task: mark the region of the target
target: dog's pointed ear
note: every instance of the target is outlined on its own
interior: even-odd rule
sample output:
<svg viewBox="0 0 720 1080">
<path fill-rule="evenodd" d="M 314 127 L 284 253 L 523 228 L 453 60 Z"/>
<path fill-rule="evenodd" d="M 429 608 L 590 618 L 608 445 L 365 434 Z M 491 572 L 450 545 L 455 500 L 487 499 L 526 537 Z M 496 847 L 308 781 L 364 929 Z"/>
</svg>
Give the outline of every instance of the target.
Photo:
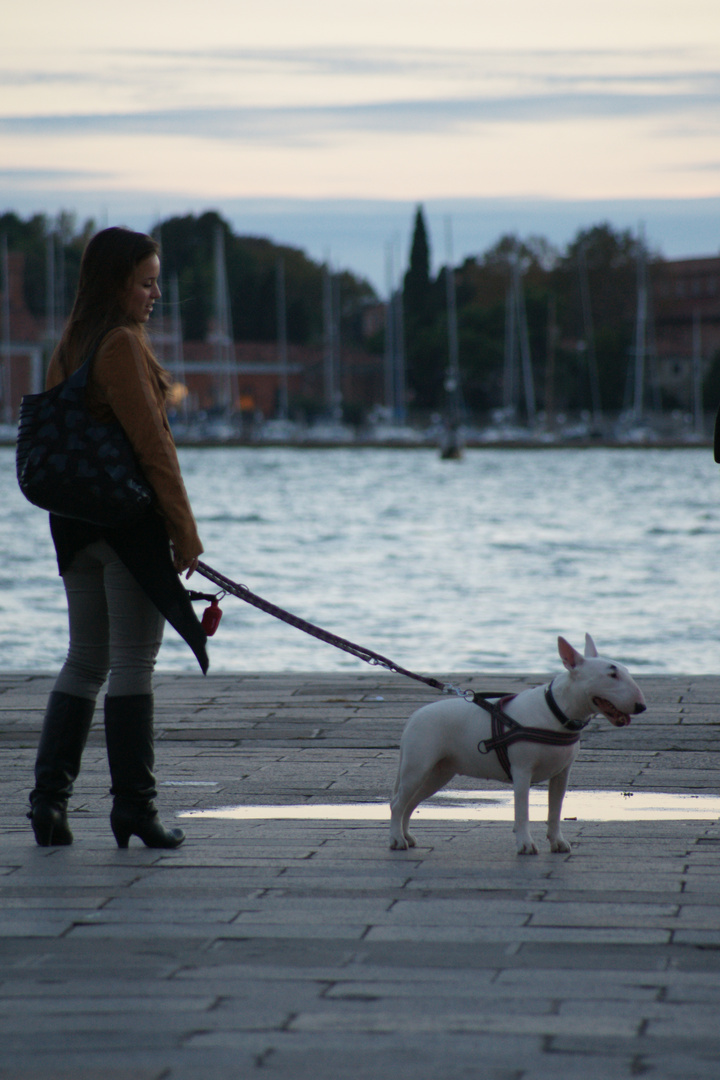
<svg viewBox="0 0 720 1080">
<path fill-rule="evenodd" d="M 561 636 L 558 636 L 558 651 L 565 667 L 569 670 L 571 670 L 579 666 L 583 663 L 583 657 L 568 641 Z"/>
<path fill-rule="evenodd" d="M 594 642 L 590 634 L 586 633 L 585 636 L 585 645 L 584 654 L 586 658 L 593 658 L 599 656 Z"/>
</svg>

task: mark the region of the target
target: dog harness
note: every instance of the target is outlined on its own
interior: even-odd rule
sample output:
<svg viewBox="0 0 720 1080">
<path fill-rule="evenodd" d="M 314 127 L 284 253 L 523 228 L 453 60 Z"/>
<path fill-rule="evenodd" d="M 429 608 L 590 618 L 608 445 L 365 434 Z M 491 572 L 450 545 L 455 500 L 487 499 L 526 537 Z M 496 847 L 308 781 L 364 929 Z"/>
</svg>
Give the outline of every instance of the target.
<svg viewBox="0 0 720 1080">
<path fill-rule="evenodd" d="M 509 781 L 513 782 L 507 747 L 516 741 L 527 741 L 549 745 L 562 746 L 571 746 L 579 741 L 581 731 L 589 721 L 572 720 L 563 713 L 555 700 L 550 682 L 544 689 L 545 701 L 553 714 L 565 728 L 566 732 L 554 732 L 539 728 L 522 726 L 504 712 L 504 707 L 517 696 L 486 693 L 474 693 L 471 700 L 490 714 L 491 722 L 491 738 L 478 742 L 478 751 L 483 755 L 495 750 L 499 762 Z"/>
</svg>

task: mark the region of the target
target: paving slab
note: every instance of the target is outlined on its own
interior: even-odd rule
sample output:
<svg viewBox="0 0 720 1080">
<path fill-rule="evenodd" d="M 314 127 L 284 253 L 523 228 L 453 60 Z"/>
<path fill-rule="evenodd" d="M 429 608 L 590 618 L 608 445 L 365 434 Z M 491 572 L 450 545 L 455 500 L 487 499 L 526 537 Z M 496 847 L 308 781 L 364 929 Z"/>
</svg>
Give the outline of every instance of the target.
<svg viewBox="0 0 720 1080">
<path fill-rule="evenodd" d="M 716 1080 L 720 1066 L 720 824 L 717 809 L 696 820 L 584 820 L 582 809 L 563 825 L 572 853 L 517 857 L 508 820 L 417 820 L 418 847 L 406 852 L 389 851 L 387 809 L 404 718 L 437 695 L 422 684 L 373 670 L 366 673 L 221 673 L 207 678 L 159 673 L 156 679 L 157 772 L 163 817 L 186 828 L 187 840 L 176 852 L 150 851 L 134 840 L 126 852 L 116 849 L 109 827 L 109 785 L 101 722 L 95 721 L 71 806 L 75 843 L 68 848 L 37 849 L 25 813 L 35 751 L 52 674 L 0 673 L 0 1080 L 197 1080 L 265 1076 L 279 1080 L 466 1080 L 605 1080 L 645 1075 L 663 1080 Z M 585 730 L 570 790 L 720 796 L 720 676 L 640 677 L 649 711 L 621 731 L 598 719 Z M 445 674 L 443 681 L 508 692 L 545 681 L 544 674 Z M 450 786 L 464 797 L 492 794 L 499 786 L 463 778 Z M 295 807 L 293 819 L 270 817 L 268 807 Z M 223 808 L 251 808 L 256 817 L 230 817 Z M 542 811 L 533 829 L 542 838 Z"/>
</svg>

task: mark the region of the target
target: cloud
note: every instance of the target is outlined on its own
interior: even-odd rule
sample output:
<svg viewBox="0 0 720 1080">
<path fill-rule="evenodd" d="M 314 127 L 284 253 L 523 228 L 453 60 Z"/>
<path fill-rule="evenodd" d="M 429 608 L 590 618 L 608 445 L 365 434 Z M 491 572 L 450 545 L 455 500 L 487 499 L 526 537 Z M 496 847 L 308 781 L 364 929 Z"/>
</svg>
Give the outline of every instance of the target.
<svg viewBox="0 0 720 1080">
<path fill-rule="evenodd" d="M 379 48 L 346 47 L 335 49 L 102 50 L 64 54 L 48 60 L 49 67 L 0 70 L 0 84 L 17 91 L 15 115 L 5 105 L 6 121 L 16 129 L 36 118 L 43 131 L 56 114 L 59 131 L 65 123 L 89 126 L 111 118 L 116 128 L 128 122 L 141 123 L 154 132 L 166 124 L 175 133 L 184 116 L 192 128 L 191 115 L 214 126 L 233 115 L 232 132 L 283 130 L 283 119 L 315 122 L 321 128 L 348 121 L 360 127 L 392 129 L 423 110 L 429 122 L 462 120 L 464 111 L 482 110 L 489 120 L 572 114 L 609 115 L 676 109 L 680 100 L 688 110 L 718 103 L 720 80 L 716 56 L 696 50 L 510 50 Z M 95 115 L 82 111 L 86 100 L 94 101 Z M 135 108 L 138 101 L 155 108 Z"/>
<path fill-rule="evenodd" d="M 688 169 L 692 171 L 717 173 L 720 174 L 720 159 L 713 161 L 689 163 L 689 164 L 684 163 L 675 167 L 678 169 Z"/>
<path fill-rule="evenodd" d="M 325 141 L 331 136 L 356 131 L 391 134 L 441 134 L 479 125 L 551 122 L 583 119 L 646 117 L 670 118 L 681 113 L 702 114 L 711 121 L 720 104 L 720 86 L 686 92 L 670 89 L 663 93 L 566 91 L 536 94 L 401 100 L 329 105 L 211 107 L 65 114 L 21 115 L 0 117 L 0 132 L 16 135 L 110 135 L 185 136 L 204 139 L 229 139 L 290 145 Z"/>
<path fill-rule="evenodd" d="M 86 181 L 104 179 L 112 175 L 105 172 L 89 170 L 73 170 L 49 168 L 8 168 L 0 170 L 0 187 L 21 184 L 33 186 L 41 186 L 48 183 L 54 183 L 61 184 L 79 180 Z"/>
<path fill-rule="evenodd" d="M 0 155 L 4 163 L 27 167 L 27 181 L 15 172 L 15 185 L 38 189 L 36 166 L 105 169 L 107 191 L 132 182 L 133 162 L 147 161 L 145 183 L 163 192 L 185 183 L 209 194 L 247 193 L 416 196 L 507 193 L 714 194 L 714 170 L 691 165 L 715 159 L 720 113 L 720 70 L 711 44 L 707 49 L 621 50 L 480 50 L 460 48 L 166 49 L 86 49 L 48 54 L 48 70 L 36 56 L 31 64 L 7 55 L 0 119 Z M 81 171 L 65 185 L 83 184 Z M 18 65 L 21 85 L 7 69 Z M 14 182 L 6 173 L 5 190 Z"/>
<path fill-rule="evenodd" d="M 0 86 L 25 89 L 35 87 L 42 87 L 47 88 L 59 85 L 76 85 L 80 87 L 95 86 L 103 80 L 100 74 L 75 71 L 25 70 L 26 71 L 0 70 Z"/>
<path fill-rule="evenodd" d="M 539 72 L 562 70 L 584 72 L 604 69 L 609 73 L 650 71 L 661 73 L 679 69 L 688 73 L 701 72 L 702 64 L 707 64 L 707 71 L 716 75 L 715 61 L 699 49 L 679 48 L 651 49 L 540 49 L 386 48 L 346 47 L 335 48 L 166 50 L 154 49 L 109 52 L 108 57 L 131 58 L 137 66 L 139 60 L 147 60 L 147 70 L 155 70 L 159 67 L 202 68 L 210 75 L 220 67 L 236 70 L 240 67 L 267 68 L 275 74 L 290 71 L 330 76 L 361 75 L 365 76 L 413 74 L 464 77 L 487 73 L 502 73 L 525 78 Z"/>
</svg>

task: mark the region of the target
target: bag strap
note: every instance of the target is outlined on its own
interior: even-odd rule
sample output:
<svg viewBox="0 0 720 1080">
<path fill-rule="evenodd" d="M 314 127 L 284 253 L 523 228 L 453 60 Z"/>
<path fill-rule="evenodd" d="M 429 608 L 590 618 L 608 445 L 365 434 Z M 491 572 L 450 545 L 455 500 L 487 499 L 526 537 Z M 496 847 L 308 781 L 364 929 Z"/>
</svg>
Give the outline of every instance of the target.
<svg viewBox="0 0 720 1080">
<path fill-rule="evenodd" d="M 60 386 L 69 388 L 74 390 L 86 387 L 91 367 L 91 362 L 94 358 L 98 350 L 103 339 L 106 336 L 104 332 L 92 345 L 83 363 L 69 376 L 64 381 Z"/>
</svg>

